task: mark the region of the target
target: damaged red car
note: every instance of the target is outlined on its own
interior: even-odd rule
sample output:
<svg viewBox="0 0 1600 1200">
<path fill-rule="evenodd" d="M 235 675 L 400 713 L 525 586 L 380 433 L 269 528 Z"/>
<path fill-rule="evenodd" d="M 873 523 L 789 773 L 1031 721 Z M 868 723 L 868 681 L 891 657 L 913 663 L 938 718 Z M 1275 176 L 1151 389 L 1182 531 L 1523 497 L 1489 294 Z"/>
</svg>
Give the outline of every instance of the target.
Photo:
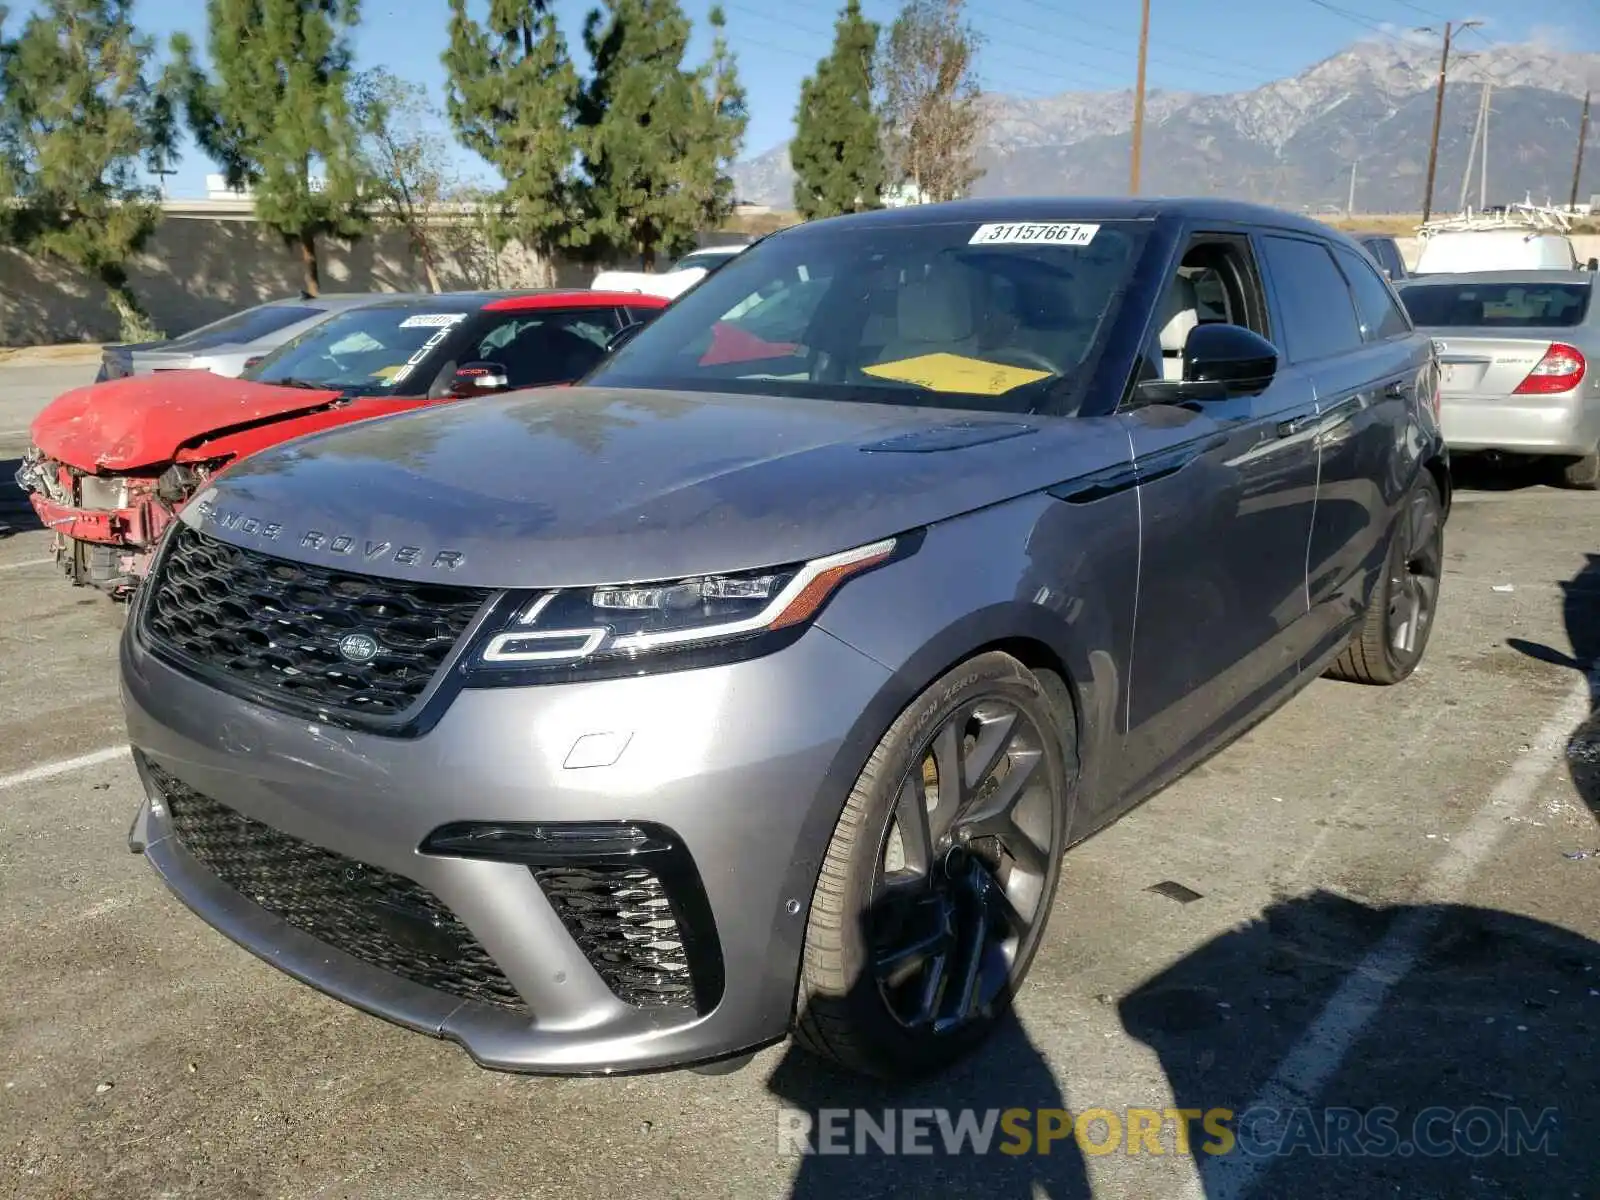
<svg viewBox="0 0 1600 1200">
<path fill-rule="evenodd" d="M 16 476 L 41 521 L 55 533 L 56 555 L 75 584 L 96 586 L 124 599 L 136 587 L 162 534 L 182 506 L 213 476 L 232 463 L 271 445 L 339 425 L 499 391 L 573 383 L 600 362 L 616 334 L 650 320 L 669 300 L 640 294 L 577 290 L 513 293 L 446 293 L 383 298 L 333 317 L 253 363 L 236 380 L 197 370 L 171 371 L 98 383 L 64 393 L 41 412 L 30 428 L 32 444 Z"/>
</svg>

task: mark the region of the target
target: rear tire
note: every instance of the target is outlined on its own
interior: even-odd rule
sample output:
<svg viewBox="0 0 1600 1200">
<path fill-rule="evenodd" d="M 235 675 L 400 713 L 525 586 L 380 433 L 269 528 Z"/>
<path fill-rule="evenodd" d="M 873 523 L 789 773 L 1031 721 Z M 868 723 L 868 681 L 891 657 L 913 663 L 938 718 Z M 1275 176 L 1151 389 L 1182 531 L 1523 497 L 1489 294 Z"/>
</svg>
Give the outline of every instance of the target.
<svg viewBox="0 0 1600 1200">
<path fill-rule="evenodd" d="M 1557 479 L 1560 485 L 1568 489 L 1589 491 L 1600 490 L 1600 448 L 1580 458 L 1560 460 Z"/>
<path fill-rule="evenodd" d="M 1003 1017 L 1039 946 L 1058 882 L 1068 823 L 1069 764 L 1076 756 L 1070 701 L 1054 675 L 1037 676 L 1008 654 L 986 651 L 951 670 L 915 698 L 878 743 L 848 798 L 824 858 L 810 910 L 801 970 L 795 1037 L 800 1047 L 848 1071 L 888 1079 L 910 1079 L 945 1068 L 984 1041 Z"/>
<path fill-rule="evenodd" d="M 1397 514 L 1390 536 L 1390 547 L 1383 574 L 1375 586 L 1359 633 L 1325 674 L 1334 679 L 1371 685 L 1393 685 L 1409 677 L 1420 663 L 1434 622 L 1443 562 L 1443 509 L 1439 484 L 1425 469 Z"/>
</svg>

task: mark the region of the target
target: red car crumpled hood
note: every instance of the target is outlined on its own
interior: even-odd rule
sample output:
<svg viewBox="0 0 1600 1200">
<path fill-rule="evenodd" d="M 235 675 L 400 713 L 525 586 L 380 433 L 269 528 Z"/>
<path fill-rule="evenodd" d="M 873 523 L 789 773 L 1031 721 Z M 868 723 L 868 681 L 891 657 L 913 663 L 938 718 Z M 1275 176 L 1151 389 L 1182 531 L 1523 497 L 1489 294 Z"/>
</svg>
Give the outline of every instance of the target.
<svg viewBox="0 0 1600 1200">
<path fill-rule="evenodd" d="M 37 416 L 30 427 L 31 439 L 47 457 L 90 472 L 124 471 L 173 461 L 185 445 L 221 432 L 325 408 L 342 395 L 337 391 L 292 388 L 219 376 L 203 370 L 182 370 L 102 382 L 64 392 Z"/>
</svg>

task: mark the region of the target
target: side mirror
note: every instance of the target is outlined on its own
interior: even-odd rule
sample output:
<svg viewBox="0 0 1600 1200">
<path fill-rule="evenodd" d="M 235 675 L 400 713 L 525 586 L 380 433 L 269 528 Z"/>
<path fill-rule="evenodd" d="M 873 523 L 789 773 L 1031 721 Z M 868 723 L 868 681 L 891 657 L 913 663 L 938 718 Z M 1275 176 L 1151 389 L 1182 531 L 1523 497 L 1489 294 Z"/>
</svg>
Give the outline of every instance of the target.
<svg viewBox="0 0 1600 1200">
<path fill-rule="evenodd" d="M 1587 260 L 1587 270 L 1594 272 L 1600 271 L 1600 258 L 1592 257 Z"/>
<path fill-rule="evenodd" d="M 635 321 L 623 327 L 610 336 L 605 345 L 605 352 L 608 356 L 624 345 L 645 328 L 648 323 L 641 321 Z"/>
<path fill-rule="evenodd" d="M 1262 392 L 1275 380 L 1279 359 L 1277 348 L 1269 341 L 1249 329 L 1233 324 L 1196 325 L 1187 336 L 1184 349 L 1184 383 L 1223 384 L 1230 395 L 1248 395 Z"/>
<path fill-rule="evenodd" d="M 457 367 L 450 382 L 449 391 L 452 396 L 464 397 L 507 388 L 509 384 L 506 368 L 500 364 L 492 362 L 469 362 Z"/>
</svg>

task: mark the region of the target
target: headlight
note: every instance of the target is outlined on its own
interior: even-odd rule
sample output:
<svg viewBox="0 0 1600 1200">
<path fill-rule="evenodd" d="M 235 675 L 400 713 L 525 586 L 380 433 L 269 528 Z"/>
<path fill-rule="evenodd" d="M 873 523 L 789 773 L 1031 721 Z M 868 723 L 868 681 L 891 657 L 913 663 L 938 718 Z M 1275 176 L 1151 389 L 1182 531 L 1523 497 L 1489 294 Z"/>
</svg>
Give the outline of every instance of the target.
<svg viewBox="0 0 1600 1200">
<path fill-rule="evenodd" d="M 625 666 L 642 657 L 747 643 L 785 631 L 795 631 L 813 617 L 846 579 L 886 562 L 908 546 L 906 539 L 891 538 L 800 564 L 741 573 L 694 577 L 664 582 L 620 584 L 513 595 L 503 615 L 491 620 L 488 635 L 474 652 L 469 669 L 474 672 L 549 671 L 566 674 L 579 667 Z"/>
</svg>

